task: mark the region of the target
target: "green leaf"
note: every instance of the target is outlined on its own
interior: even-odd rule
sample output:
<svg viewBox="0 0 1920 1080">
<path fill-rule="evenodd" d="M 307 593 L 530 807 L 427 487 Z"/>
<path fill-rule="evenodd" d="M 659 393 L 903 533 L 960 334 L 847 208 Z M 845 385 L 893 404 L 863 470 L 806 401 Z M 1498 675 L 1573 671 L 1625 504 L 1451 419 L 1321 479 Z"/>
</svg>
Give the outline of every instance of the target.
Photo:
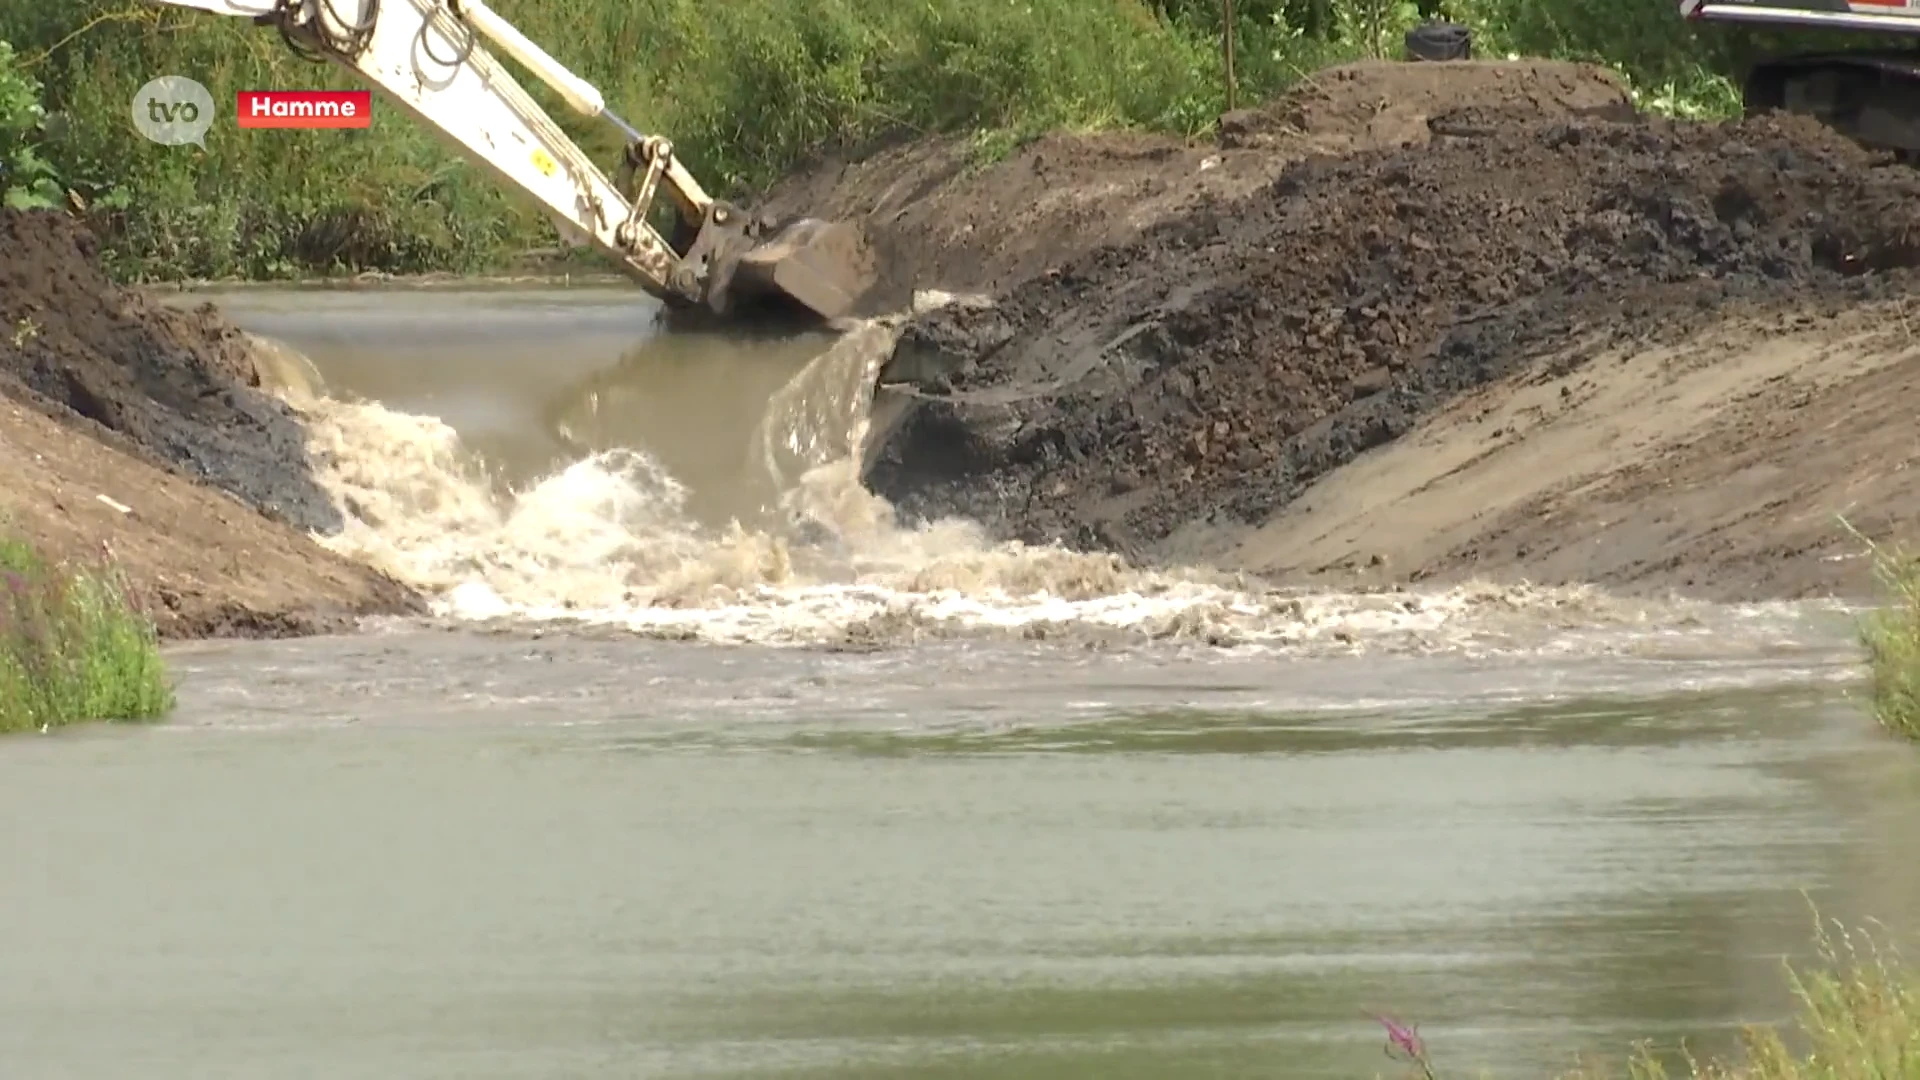
<svg viewBox="0 0 1920 1080">
<path fill-rule="evenodd" d="M 39 192 L 19 187 L 13 187 L 6 190 L 3 201 L 4 205 L 10 208 L 23 210 L 42 209 L 50 209 L 58 205 Z"/>
</svg>

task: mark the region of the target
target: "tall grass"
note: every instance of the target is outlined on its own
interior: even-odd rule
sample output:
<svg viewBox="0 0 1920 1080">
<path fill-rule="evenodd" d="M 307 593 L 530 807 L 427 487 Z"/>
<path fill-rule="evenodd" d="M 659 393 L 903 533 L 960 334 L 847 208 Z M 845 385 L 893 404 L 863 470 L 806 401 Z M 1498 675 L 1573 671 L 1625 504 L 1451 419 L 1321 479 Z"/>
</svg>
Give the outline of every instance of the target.
<svg viewBox="0 0 1920 1080">
<path fill-rule="evenodd" d="M 683 0 L 499 0 L 498 10 L 605 92 L 612 108 L 644 130 L 671 135 L 691 168 L 719 195 L 749 193 L 816 153 L 934 131 L 1037 132 L 1044 129 L 1133 126 L 1192 133 L 1211 121 L 1221 93 L 1214 47 L 1158 18 L 1138 0 L 753 0 L 719 5 Z M 59 5 L 0 5 L 0 38 L 11 39 L 65 124 L 47 151 L 107 234 L 110 266 L 122 278 L 201 276 L 269 277 L 333 269 L 474 270 L 494 263 L 504 251 L 552 241 L 550 224 L 449 151 L 433 133 L 393 109 L 376 109 L 371 129 L 360 131 L 245 131 L 219 123 L 201 149 L 150 145 L 130 131 L 129 103 L 140 84 L 163 73 L 186 74 L 206 84 L 221 103 L 247 87 L 357 87 L 345 73 L 292 56 L 275 33 L 240 20 L 122 0 L 74 0 Z M 555 117 L 604 162 L 617 150 L 610 129 L 572 115 L 542 84 L 522 79 Z"/>
<path fill-rule="evenodd" d="M 1785 975 L 1798 1008 L 1790 1026 L 1756 1025 L 1743 1029 L 1736 1052 L 1722 1058 L 1702 1059 L 1681 1048 L 1661 1049 L 1645 1042 L 1620 1064 L 1590 1063 L 1563 1074 L 1560 1080 L 1672 1080 L 1681 1076 L 1697 1080 L 1909 1080 L 1920 1075 L 1920 986 L 1895 951 L 1863 932 L 1816 920 L 1815 935 L 1818 963 L 1804 969 L 1788 965 Z M 1405 1064 L 1408 1076 L 1440 1080 L 1450 1075 L 1413 1028 L 1383 1017 L 1389 1055 Z"/>
<path fill-rule="evenodd" d="M 1888 731 L 1920 742 L 1920 563 L 1899 547 L 1887 547 L 1868 541 L 1867 548 L 1875 578 L 1882 590 L 1882 604 L 1861 617 L 1858 634 L 1868 657 L 1870 704 L 1876 718 Z"/>
<path fill-rule="evenodd" d="M 32 730 L 90 720 L 144 720 L 164 715 L 174 704 L 152 621 L 139 609 L 110 558 L 91 568 L 54 565 L 23 539 L 0 537 L 0 731 Z"/>
<path fill-rule="evenodd" d="M 1863 932 L 1821 925 L 1815 934 L 1821 963 L 1809 970 L 1789 968 L 1787 975 L 1798 1008 L 1793 1022 L 1786 1030 L 1767 1025 L 1747 1028 L 1737 1054 L 1722 1060 L 1700 1060 L 1682 1054 L 1682 1070 L 1671 1069 L 1646 1046 L 1626 1063 L 1624 1074 L 1632 1080 L 1667 1080 L 1678 1075 L 1702 1080 L 1903 1080 L 1920 1075 L 1920 1002 L 1915 979 L 1895 952 Z M 1596 1069 L 1571 1072 L 1564 1080 L 1596 1080 L 1621 1074 L 1616 1070 Z"/>
<path fill-rule="evenodd" d="M 670 135 L 692 168 L 720 195 L 748 194 L 815 155 L 928 132 L 974 132 L 981 147 L 1003 149 L 1045 129 L 1141 128 L 1185 134 L 1204 132 L 1225 105 L 1220 0 L 530 0 L 497 0 L 500 11 L 604 92 L 613 108 L 645 130 Z M 354 87 L 344 73 L 295 58 L 272 31 L 232 18 L 123 0 L 0 5 L 0 38 L 14 43 L 22 72 L 39 80 L 60 121 L 47 132 L 45 151 L 64 187 L 106 233 L 108 266 L 119 278 L 274 277 L 334 270 L 478 270 L 497 265 L 509 253 L 552 242 L 551 224 L 447 150 L 435 135 L 392 109 L 377 109 L 369 131 L 245 131 L 219 123 L 202 149 L 151 145 L 132 134 L 128 112 L 134 90 L 158 74 L 186 74 L 208 85 L 219 102 L 248 87 Z M 1735 102 L 1728 76 L 1746 56 L 1787 40 L 1728 27 L 1692 27 L 1663 0 L 1236 0 L 1238 97 L 1256 102 L 1329 62 L 1397 52 L 1399 36 L 1428 6 L 1474 27 L 1480 52 L 1600 60 L 1621 69 L 1652 100 L 1689 112 L 1726 113 Z M 528 79 L 534 94 L 604 161 L 614 149 L 607 128 L 580 120 Z"/>
</svg>

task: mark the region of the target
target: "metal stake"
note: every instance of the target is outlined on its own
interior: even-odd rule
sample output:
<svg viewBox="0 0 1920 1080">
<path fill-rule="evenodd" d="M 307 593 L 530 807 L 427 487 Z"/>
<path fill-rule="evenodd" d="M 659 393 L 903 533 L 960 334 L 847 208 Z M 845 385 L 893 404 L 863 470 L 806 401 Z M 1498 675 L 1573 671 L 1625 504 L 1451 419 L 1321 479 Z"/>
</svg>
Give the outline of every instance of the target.
<svg viewBox="0 0 1920 1080">
<path fill-rule="evenodd" d="M 1222 0 L 1223 4 L 1226 107 L 1228 111 L 1233 111 L 1236 107 L 1235 49 L 1235 25 L 1233 0 Z"/>
</svg>

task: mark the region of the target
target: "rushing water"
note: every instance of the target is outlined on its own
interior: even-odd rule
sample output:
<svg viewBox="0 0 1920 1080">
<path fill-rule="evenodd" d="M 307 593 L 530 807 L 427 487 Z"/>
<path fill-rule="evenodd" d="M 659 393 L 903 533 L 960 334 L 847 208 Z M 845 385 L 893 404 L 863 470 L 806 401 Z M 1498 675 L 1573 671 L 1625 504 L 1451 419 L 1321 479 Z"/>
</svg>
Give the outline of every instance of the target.
<svg viewBox="0 0 1920 1080">
<path fill-rule="evenodd" d="M 1734 1025 L 1786 1013 L 1780 958 L 1808 953 L 1811 897 L 1827 915 L 1920 930 L 1920 764 L 1875 733 L 1859 708 L 1845 617 L 1814 607 L 1627 603 L 1583 592 L 1497 589 L 1375 597 L 1301 596 L 1215 575 L 1160 574 L 987 544 L 957 524 L 900 530 L 844 484 L 861 411 L 843 392 L 865 359 L 820 371 L 814 343 L 752 348 L 653 342 L 624 294 L 247 294 L 233 311 L 311 356 L 324 385 L 315 440 L 361 525 L 345 542 L 436 591 L 440 618 L 347 638 L 179 647 L 182 707 L 164 726 L 84 730 L 0 743 L 8 915 L 0 931 L 0 1077 L 1351 1077 L 1393 1072 L 1368 1011 L 1416 1020 L 1451 1075 L 1539 1076 L 1645 1037 L 1724 1045 Z"/>
</svg>

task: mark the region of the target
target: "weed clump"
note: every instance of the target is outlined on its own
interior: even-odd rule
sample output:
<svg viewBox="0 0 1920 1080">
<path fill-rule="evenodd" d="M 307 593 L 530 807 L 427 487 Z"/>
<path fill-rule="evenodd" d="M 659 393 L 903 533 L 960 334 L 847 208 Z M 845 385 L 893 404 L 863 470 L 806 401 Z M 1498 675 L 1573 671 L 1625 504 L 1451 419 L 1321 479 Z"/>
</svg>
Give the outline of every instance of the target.
<svg viewBox="0 0 1920 1080">
<path fill-rule="evenodd" d="M 1814 939 L 1819 963 L 1803 970 L 1788 964 L 1785 975 L 1798 1008 L 1790 1026 L 1752 1025 L 1742 1031 L 1736 1051 L 1727 1057 L 1701 1060 L 1683 1047 L 1664 1053 L 1644 1042 L 1619 1066 L 1590 1062 L 1562 1075 L 1560 1080 L 1670 1080 L 1898 1080 L 1916 1075 L 1913 1063 L 1920 1062 L 1920 988 L 1895 951 L 1865 933 L 1817 920 Z M 1449 1074 L 1430 1059 L 1426 1044 L 1413 1029 L 1387 1017 L 1377 1017 L 1387 1032 L 1386 1055 L 1407 1065 L 1406 1075 L 1424 1080 L 1441 1080 Z"/>
<path fill-rule="evenodd" d="M 175 700 L 166 676 L 154 623 L 139 607 L 109 555 L 96 567 L 56 566 L 24 540 L 0 536 L 0 732 L 40 729 L 91 720 L 145 720 L 169 712 Z"/>
<path fill-rule="evenodd" d="M 1791 1029 L 1754 1025 L 1743 1032 L 1738 1053 L 1727 1060 L 1697 1060 L 1683 1053 L 1679 1069 L 1671 1069 L 1644 1046 L 1627 1064 L 1626 1075 L 1635 1080 L 1663 1080 L 1677 1076 L 1700 1080 L 1893 1080 L 1914 1075 L 1914 1063 L 1920 1060 L 1920 1003 L 1915 981 L 1894 951 L 1861 932 L 1820 924 L 1815 934 L 1820 966 L 1804 971 L 1788 968 L 1787 977 L 1798 1007 Z M 1564 1080 L 1597 1080 L 1614 1072 L 1584 1070 L 1567 1075 Z"/>
<path fill-rule="evenodd" d="M 1883 591 L 1884 602 L 1861 618 L 1858 631 L 1868 661 L 1871 709 L 1879 723 L 1891 732 L 1920 742 L 1920 562 L 1898 547 L 1887 548 L 1868 541 L 1874 576 Z"/>
</svg>

